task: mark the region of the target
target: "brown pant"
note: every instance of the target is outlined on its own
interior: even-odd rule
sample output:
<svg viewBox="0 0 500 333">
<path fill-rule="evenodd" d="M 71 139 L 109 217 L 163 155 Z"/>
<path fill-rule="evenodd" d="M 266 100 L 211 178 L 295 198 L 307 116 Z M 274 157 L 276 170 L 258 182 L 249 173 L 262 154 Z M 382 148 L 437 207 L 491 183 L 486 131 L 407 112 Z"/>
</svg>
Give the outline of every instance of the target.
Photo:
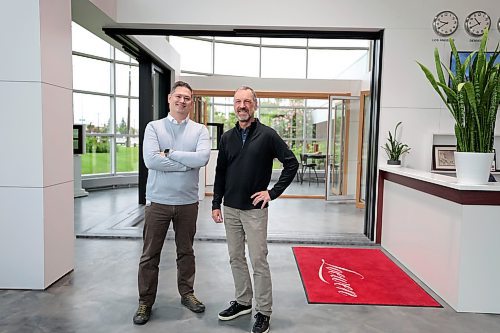
<svg viewBox="0 0 500 333">
<path fill-rule="evenodd" d="M 181 296 L 186 294 L 193 293 L 193 289 L 195 274 L 195 258 L 193 248 L 193 242 L 196 231 L 196 223 L 198 211 L 198 202 L 186 205 L 168 205 L 153 203 L 145 208 L 145 218 L 143 234 L 143 240 L 144 242 L 142 255 L 140 259 L 138 277 L 139 299 L 139 303 L 151 306 L 154 304 L 157 292 L 160 257 L 165 238 L 171 221 L 173 222 L 177 255 L 177 277 L 178 289 Z"/>
</svg>

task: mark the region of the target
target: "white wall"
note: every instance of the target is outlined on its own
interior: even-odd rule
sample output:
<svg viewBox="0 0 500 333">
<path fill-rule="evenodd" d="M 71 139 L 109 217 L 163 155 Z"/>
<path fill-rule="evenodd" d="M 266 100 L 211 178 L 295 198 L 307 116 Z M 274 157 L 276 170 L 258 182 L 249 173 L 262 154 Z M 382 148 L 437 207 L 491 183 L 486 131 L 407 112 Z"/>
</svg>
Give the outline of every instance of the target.
<svg viewBox="0 0 500 333">
<path fill-rule="evenodd" d="M 108 16 L 114 20 L 116 20 L 117 8 L 117 1 L 115 0 L 90 0 L 94 5 L 102 11 Z"/>
<path fill-rule="evenodd" d="M 246 14 L 242 15 L 241 3 L 228 0 L 221 0 L 206 2 L 183 1 L 179 2 L 156 0 L 141 2 L 140 7 L 135 0 L 117 0 L 117 20 L 121 23 L 139 23 L 143 26 L 150 24 L 157 26 L 161 25 L 203 27 L 211 26 L 215 28 L 254 27 L 293 28 L 339 30 L 363 30 L 384 29 L 383 70 L 382 74 L 380 140 L 385 140 L 386 134 L 399 121 L 403 121 L 402 132 L 403 138 L 412 148 L 411 154 L 407 156 L 405 163 L 409 167 L 430 170 L 432 138 L 432 133 L 450 133 L 453 128 L 453 121 L 417 66 L 414 60 L 419 60 L 430 67 L 433 63 L 433 48 L 438 47 L 444 54 L 444 63 L 448 62 L 447 56 L 449 52 L 446 42 L 439 41 L 431 28 L 433 17 L 442 10 L 452 10 L 458 15 L 460 24 L 458 30 L 453 36 L 459 49 L 468 50 L 477 48 L 478 42 L 470 38 L 463 29 L 463 23 L 467 14 L 478 9 L 484 10 L 491 15 L 493 25 L 498 21 L 498 0 L 478 0 L 474 2 L 463 0 L 424 1 L 414 2 L 391 0 L 376 1 L 362 0 L 351 2 L 336 0 L 327 1 L 319 0 L 301 1 L 269 0 L 255 0 L 248 6 Z M 500 40 L 500 32 L 494 27 L 490 35 L 490 48 Z M 386 159 L 380 149 L 381 160 Z"/>
<path fill-rule="evenodd" d="M 73 119 L 72 104 L 71 29 L 71 9 L 69 0 L 34 1 L 9 2 L 8 10 L 0 10 L 0 37 L 3 57 L 0 66 L 0 99 L 2 103 L 0 115 L 0 135 L 2 163 L 0 163 L 0 250 L 0 288 L 43 289 L 73 269 L 74 238 L 72 129 Z"/>
</svg>

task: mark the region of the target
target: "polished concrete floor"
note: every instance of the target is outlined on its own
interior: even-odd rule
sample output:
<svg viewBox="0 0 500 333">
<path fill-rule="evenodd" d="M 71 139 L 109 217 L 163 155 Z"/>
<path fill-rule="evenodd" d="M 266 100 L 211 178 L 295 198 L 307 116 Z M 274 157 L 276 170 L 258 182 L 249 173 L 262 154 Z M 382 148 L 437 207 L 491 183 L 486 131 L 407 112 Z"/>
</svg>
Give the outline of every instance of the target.
<svg viewBox="0 0 500 333">
<path fill-rule="evenodd" d="M 163 332 L 179 333 L 190 332 L 210 332 L 233 333 L 250 332 L 253 321 L 252 316 L 244 316 L 228 322 L 220 322 L 217 318 L 217 313 L 228 305 L 228 301 L 233 299 L 233 287 L 225 242 L 196 241 L 195 245 L 197 268 L 195 292 L 206 305 L 206 313 L 194 314 L 182 306 L 176 288 L 174 249 L 173 241 L 167 241 L 162 256 L 158 296 L 150 322 L 143 326 L 132 325 L 132 317 L 137 305 L 137 267 L 142 245 L 139 239 L 76 239 L 75 270 L 45 291 L 0 291 L 0 333 L 67 333 L 80 332 L 84 333 Z M 500 315 L 457 313 L 438 298 L 444 308 L 318 304 L 308 304 L 291 250 L 292 244 L 269 244 L 269 259 L 273 280 L 274 303 L 271 324 L 271 332 L 278 333 L 328 333 L 332 332 L 347 333 L 500 333 Z"/>
<path fill-rule="evenodd" d="M 371 242 L 363 235 L 364 223 L 364 210 L 356 208 L 353 202 L 345 203 L 339 203 L 327 202 L 322 199 L 294 199 L 280 198 L 271 202 L 269 213 L 268 238 L 272 242 L 304 242 L 366 245 Z M 143 206 L 137 204 L 138 198 L 137 187 L 90 192 L 89 196 L 75 199 L 75 231 L 78 237 L 105 237 L 142 238 L 142 230 Z M 200 202 L 198 218 L 196 240 L 225 240 L 224 226 L 213 222 L 211 218 L 211 203 L 212 197 L 208 196 Z M 174 234 L 170 233 L 169 238 Z"/>
<path fill-rule="evenodd" d="M 208 308 L 204 314 L 194 314 L 181 305 L 176 286 L 174 246 L 172 240 L 167 240 L 162 256 L 158 297 L 154 307 L 152 319 L 144 326 L 132 325 L 132 317 L 137 305 L 137 267 L 142 245 L 141 238 L 125 235 L 94 239 L 88 231 L 97 230 L 99 224 L 104 223 L 112 230 L 113 223 L 126 231 L 123 220 L 134 220 L 126 216 L 139 216 L 136 203 L 137 193 L 135 188 L 91 192 L 88 198 L 75 199 L 75 231 L 81 235 L 75 242 L 75 270 L 44 291 L 0 290 L 0 333 L 141 332 L 249 332 L 253 322 L 252 316 L 244 316 L 229 322 L 219 322 L 216 314 L 227 306 L 229 301 L 234 299 L 232 278 L 229 267 L 226 245 L 221 236 L 224 228 L 209 221 L 210 198 L 200 204 L 199 232 L 207 237 L 196 238 L 195 246 L 197 265 L 195 292 Z M 314 243 L 318 234 L 333 235 L 359 234 L 362 230 L 362 221 L 357 210 L 350 205 L 328 204 L 320 200 L 281 199 L 274 202 L 270 210 L 270 228 L 275 241 L 269 245 L 269 259 L 273 280 L 274 303 L 271 324 L 271 332 L 409 333 L 470 333 L 500 333 L 500 315 L 457 313 L 427 288 L 422 286 L 442 304 L 443 308 L 317 304 L 308 304 L 292 252 L 293 244 Z M 337 244 L 350 244 L 338 238 L 325 239 Z M 357 246 L 372 246 L 369 242 L 358 239 Z M 141 226 L 128 227 L 136 232 Z M 323 247 L 325 242 L 317 241 Z"/>
</svg>

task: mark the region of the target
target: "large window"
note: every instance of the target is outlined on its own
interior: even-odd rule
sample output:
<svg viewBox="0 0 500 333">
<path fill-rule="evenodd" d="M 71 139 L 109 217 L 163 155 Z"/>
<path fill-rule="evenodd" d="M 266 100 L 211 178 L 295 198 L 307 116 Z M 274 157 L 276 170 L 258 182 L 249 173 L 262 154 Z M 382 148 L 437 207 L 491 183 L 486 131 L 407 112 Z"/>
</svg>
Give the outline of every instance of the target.
<svg viewBox="0 0 500 333">
<path fill-rule="evenodd" d="M 181 69 L 182 75 L 228 75 L 267 78 L 312 79 L 363 79 L 369 70 L 369 58 L 370 40 L 362 40 L 287 38 L 221 37 L 185 37 L 169 36 L 169 42 L 181 54 Z"/>
<path fill-rule="evenodd" d="M 326 154 L 328 110 L 328 99 L 280 98 L 258 98 L 259 107 L 255 115 L 262 123 L 275 129 L 294 153 L 299 161 L 301 153 L 319 153 Z M 213 97 L 205 96 L 204 99 L 207 104 L 208 118 L 209 122 L 224 124 L 224 131 L 231 129 L 237 121 L 234 113 L 233 102 L 233 97 Z M 280 169 L 281 165 L 278 160 L 274 162 L 273 169 Z M 318 169 L 324 169 L 325 165 L 319 165 Z"/>
<path fill-rule="evenodd" d="M 85 124 L 86 134 L 86 150 L 82 157 L 82 175 L 114 175 L 120 173 L 136 173 L 138 169 L 139 150 L 138 145 L 139 110 L 138 105 L 138 63 L 128 55 L 107 43 L 75 23 L 72 26 L 73 48 L 73 102 L 74 124 Z"/>
<path fill-rule="evenodd" d="M 215 54 L 217 55 L 214 59 L 214 73 L 224 75 L 232 75 L 252 77 L 259 77 L 259 48 L 254 46 L 240 45 L 236 45 L 224 43 L 217 43 L 215 45 Z"/>
<path fill-rule="evenodd" d="M 306 78 L 306 49 L 300 49 L 278 48 L 266 47 L 262 47 L 261 74 L 262 78 Z"/>
</svg>

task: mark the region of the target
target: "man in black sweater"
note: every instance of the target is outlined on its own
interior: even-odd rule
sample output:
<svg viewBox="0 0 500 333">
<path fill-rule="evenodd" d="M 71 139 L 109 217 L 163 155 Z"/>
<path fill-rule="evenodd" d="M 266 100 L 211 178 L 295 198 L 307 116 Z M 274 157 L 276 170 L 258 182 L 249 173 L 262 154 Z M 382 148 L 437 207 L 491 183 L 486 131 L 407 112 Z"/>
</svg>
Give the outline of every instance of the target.
<svg viewBox="0 0 500 333">
<path fill-rule="evenodd" d="M 217 223 L 224 222 L 231 266 L 235 287 L 235 301 L 230 301 L 231 306 L 219 314 L 219 320 L 229 320 L 252 312 L 252 298 L 255 290 L 256 313 L 252 333 L 265 333 L 269 331 L 269 322 L 272 309 L 272 283 L 267 257 L 267 241 L 268 203 L 281 195 L 294 178 L 299 164 L 292 151 L 273 129 L 260 123 L 254 116 L 257 106 L 257 96 L 252 88 L 244 86 L 236 91 L 234 97 L 234 108 L 238 121 L 235 127 L 224 133 L 221 139 L 217 163 L 212 206 L 212 218 Z M 276 157 L 284 166 L 278 181 L 272 189 L 267 189 L 271 178 L 273 161 Z M 247 241 L 250 259 L 252 265 L 254 282 L 253 289 L 245 254 L 245 236 Z M 224 219 L 220 208 L 224 197 Z"/>
</svg>

